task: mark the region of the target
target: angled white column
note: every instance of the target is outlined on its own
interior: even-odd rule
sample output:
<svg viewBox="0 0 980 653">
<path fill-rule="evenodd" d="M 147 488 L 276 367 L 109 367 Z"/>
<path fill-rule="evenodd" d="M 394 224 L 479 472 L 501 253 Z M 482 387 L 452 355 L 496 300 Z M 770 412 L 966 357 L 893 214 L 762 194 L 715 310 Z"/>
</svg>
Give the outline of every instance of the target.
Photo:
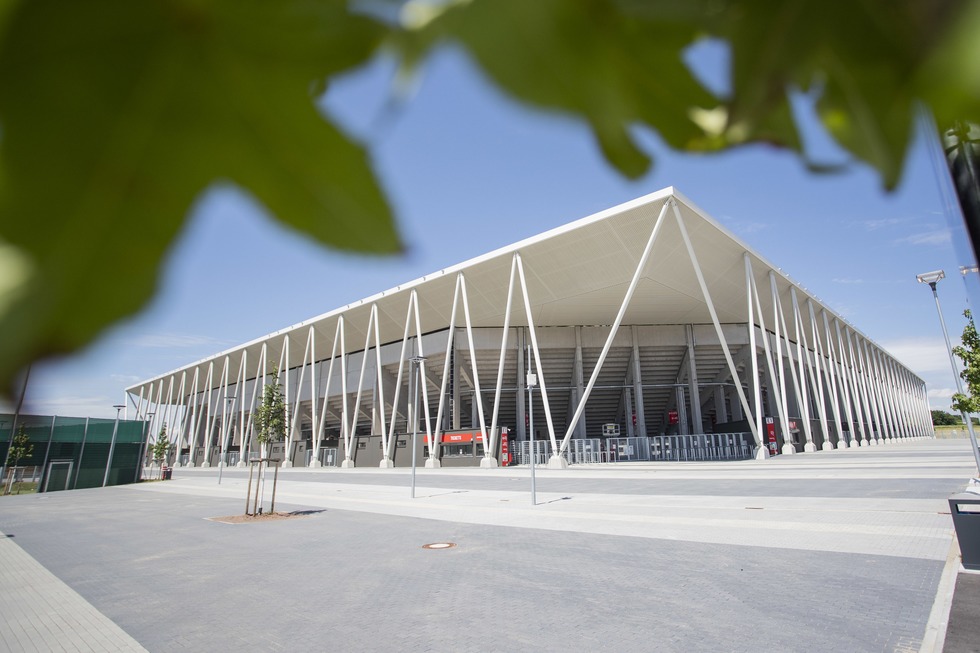
<svg viewBox="0 0 980 653">
<path fill-rule="evenodd" d="M 842 391 L 843 382 L 840 371 L 840 362 L 835 350 L 834 341 L 830 328 L 826 308 L 822 308 L 821 313 L 824 329 L 824 335 L 827 345 L 827 364 L 828 376 L 831 380 L 831 389 L 832 407 L 838 431 L 838 449 L 847 449 L 850 445 L 847 435 L 853 426 L 849 425 L 847 430 L 843 429 L 844 423 L 841 406 Z"/>
<path fill-rule="evenodd" d="M 345 460 L 342 464 L 342 468 L 354 467 L 354 461 L 351 455 L 357 431 L 357 424 L 361 409 L 361 400 L 363 392 L 367 361 L 370 349 L 370 341 L 372 333 L 372 328 L 375 315 L 375 311 L 371 311 L 369 317 L 369 322 L 365 334 L 365 341 L 363 349 L 361 353 L 361 366 L 356 395 L 348 432 L 345 438 L 345 448 L 346 456 Z"/>
<path fill-rule="evenodd" d="M 401 346 L 392 402 L 392 411 L 387 434 L 382 432 L 382 442 L 383 456 L 378 467 L 385 468 L 394 468 L 393 455 L 393 446 L 397 438 L 395 434 L 398 407 L 403 380 L 407 347 L 412 319 L 412 305 L 415 298 L 415 294 L 410 294 L 403 331 Z M 417 417 L 410 414 L 410 407 L 406 413 L 406 431 L 412 431 L 412 423 Z"/>
<path fill-rule="evenodd" d="M 798 322 L 794 325 L 796 334 L 797 364 L 794 365 L 789 340 L 789 334 L 779 293 L 776 285 L 774 273 L 770 270 L 769 277 L 774 308 L 786 343 L 790 374 L 793 384 L 796 406 L 800 413 L 800 419 L 805 440 L 804 445 L 804 453 L 814 452 L 816 448 L 813 442 L 807 396 L 804 376 L 805 370 Z M 797 366 L 800 370 L 797 375 Z"/>
<path fill-rule="evenodd" d="M 673 205 L 680 221 L 673 197 L 666 200 L 663 205 L 640 258 L 610 331 L 596 364 L 562 441 L 561 450 L 553 455 L 556 466 L 565 466 L 564 460 L 560 455 L 567 447 L 572 433 L 583 413 L 587 401 L 594 387 L 609 351 L 624 317 L 627 309 L 644 270 L 657 237 L 664 222 L 669 207 Z M 553 465 L 549 460 L 549 466 Z"/>
<path fill-rule="evenodd" d="M 631 333 L 632 357 L 631 359 L 632 371 L 633 394 L 636 410 L 636 418 L 638 429 L 638 435 L 641 437 L 647 437 L 644 399 L 642 376 L 643 378 L 637 331 L 637 326 L 631 326 Z"/>
<path fill-rule="evenodd" d="M 769 338 L 757 286 L 748 253 L 743 254 L 751 290 L 751 295 L 754 299 L 755 310 L 759 320 L 769 379 L 773 387 L 769 388 L 776 394 L 776 405 L 784 440 L 784 444 L 781 450 L 785 454 L 795 454 L 795 449 L 789 436 L 788 417 L 782 376 L 777 377 L 771 348 L 769 344 Z M 778 320 L 776 327 L 778 334 Z"/>
<path fill-rule="evenodd" d="M 685 336 L 688 355 L 687 354 L 688 372 L 688 395 L 690 399 L 690 425 L 692 434 L 700 434 L 704 432 L 701 408 L 701 403 L 697 372 L 696 355 L 694 334 L 692 325 L 685 325 Z"/>
<path fill-rule="evenodd" d="M 515 255 L 517 263 L 518 274 L 521 287 L 532 350 L 534 357 L 538 383 L 550 439 L 552 446 L 552 456 L 549 460 L 549 467 L 562 469 L 567 467 L 567 463 L 560 453 L 553 422 L 547 389 L 533 317 L 522 257 L 518 251 Z"/>
<path fill-rule="evenodd" d="M 721 344 L 723 353 L 734 381 L 736 390 L 746 414 L 752 413 L 748 401 L 738 380 L 738 373 L 731 356 L 729 347 L 715 309 L 702 272 L 685 226 L 675 200 L 672 197 L 669 201 L 672 206 L 675 217 L 691 263 L 715 330 Z M 768 449 L 764 445 L 761 438 L 761 431 L 751 420 L 749 424 L 756 446 L 755 458 L 760 459 L 765 459 L 769 457 Z M 748 319 L 751 324 L 751 309 L 748 313 Z M 755 354 L 754 349 L 751 353 L 754 359 Z M 756 384 L 759 382 L 756 374 Z"/>
<path fill-rule="evenodd" d="M 872 444 L 879 445 L 885 443 L 884 423 L 882 418 L 881 405 L 878 384 L 873 365 L 868 352 L 867 340 L 863 338 L 857 338 L 857 344 L 862 362 L 866 373 L 869 397 L 874 423 L 873 431 L 875 436 Z"/>
<path fill-rule="evenodd" d="M 299 369 L 299 375 L 296 385 L 296 395 L 290 411 L 289 429 L 285 445 L 283 468 L 289 468 L 293 467 L 291 444 L 298 441 L 297 430 L 299 422 L 301 403 L 302 388 L 305 381 L 307 366 L 313 367 L 314 360 L 310 357 L 314 335 L 312 325 L 308 330 L 302 363 Z M 315 394 L 310 399 L 315 402 Z M 288 380 L 288 361 L 286 373 Z"/>
<path fill-rule="evenodd" d="M 582 342 L 582 327 L 578 325 L 574 327 L 575 337 L 575 347 L 573 357 L 573 389 L 571 405 L 578 405 L 584 394 L 584 376 Z M 574 431 L 574 437 L 579 438 L 585 438 L 586 430 L 587 416 L 583 410 L 582 416 L 577 425 Z"/>
<path fill-rule="evenodd" d="M 870 405 L 868 399 L 866 382 L 860 357 L 855 354 L 851 330 L 845 325 L 844 331 L 846 336 L 848 352 L 854 376 L 855 402 L 862 442 L 861 446 L 870 446 L 873 440 L 870 436 L 870 425 L 872 420 L 870 412 Z M 865 423 L 869 425 L 865 429 Z"/>
</svg>

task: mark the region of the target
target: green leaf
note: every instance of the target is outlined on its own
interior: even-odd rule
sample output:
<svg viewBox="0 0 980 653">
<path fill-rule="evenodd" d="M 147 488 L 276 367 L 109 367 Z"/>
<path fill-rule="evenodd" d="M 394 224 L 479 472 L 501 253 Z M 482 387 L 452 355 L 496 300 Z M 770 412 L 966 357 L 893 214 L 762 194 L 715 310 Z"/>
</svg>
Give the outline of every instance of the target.
<svg viewBox="0 0 980 653">
<path fill-rule="evenodd" d="M 319 113 L 311 91 L 324 80 L 369 59 L 385 32 L 380 24 L 351 12 L 341 0 L 145 0 L 138 2 L 33 0 L 18 4 L 8 16 L 0 55 L 0 269 L 15 264 L 25 271 L 18 285 L 0 290 L 0 385 L 7 384 L 19 368 L 40 356 L 73 350 L 92 340 L 107 325 L 142 308 L 154 290 L 161 258 L 177 235 L 196 199 L 213 183 L 230 181 L 244 188 L 284 223 L 331 247 L 390 253 L 400 248 L 391 215 L 365 152 Z"/>
<path fill-rule="evenodd" d="M 622 12 L 615 0 L 593 0 L 573 2 L 562 0 L 475 0 L 453 7 L 423 28 L 420 38 L 429 43 L 437 43 L 440 37 L 462 44 L 492 79 L 506 92 L 533 105 L 582 117 L 592 128 L 607 160 L 625 175 L 636 178 L 649 169 L 649 159 L 630 137 L 629 128 L 642 123 L 653 127 L 673 148 L 695 147 L 704 140 L 704 131 L 691 119 L 690 107 L 713 108 L 719 101 L 696 81 L 683 60 L 683 51 L 697 35 L 697 26 L 685 22 L 651 17 L 645 12 Z"/>
</svg>

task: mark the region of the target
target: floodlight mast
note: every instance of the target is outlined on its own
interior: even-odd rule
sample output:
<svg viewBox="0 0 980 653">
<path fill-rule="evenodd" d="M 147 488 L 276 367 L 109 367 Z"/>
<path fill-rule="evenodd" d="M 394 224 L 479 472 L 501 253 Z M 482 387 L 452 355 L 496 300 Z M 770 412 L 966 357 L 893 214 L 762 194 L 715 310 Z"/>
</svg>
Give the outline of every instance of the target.
<svg viewBox="0 0 980 653">
<path fill-rule="evenodd" d="M 942 313 L 937 291 L 937 282 L 945 278 L 944 270 L 938 270 L 917 275 L 917 280 L 921 283 L 929 284 L 933 292 L 951 366 L 958 393 L 964 394 L 960 375 L 956 365 L 948 333 Z M 961 417 L 966 425 L 969 435 L 974 456 L 978 471 L 980 474 L 980 451 L 970 415 L 961 410 Z"/>
<path fill-rule="evenodd" d="M 944 270 L 937 270 L 931 272 L 923 273 L 916 276 L 917 280 L 921 283 L 928 283 L 935 293 L 936 287 L 937 282 L 945 278 Z"/>
</svg>

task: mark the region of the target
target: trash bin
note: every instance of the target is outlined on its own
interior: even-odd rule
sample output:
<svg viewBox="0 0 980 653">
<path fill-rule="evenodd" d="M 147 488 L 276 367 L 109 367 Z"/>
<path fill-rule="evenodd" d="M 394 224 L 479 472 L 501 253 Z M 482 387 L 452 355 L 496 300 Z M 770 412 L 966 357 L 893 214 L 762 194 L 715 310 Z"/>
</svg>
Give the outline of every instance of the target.
<svg viewBox="0 0 980 653">
<path fill-rule="evenodd" d="M 961 553 L 963 566 L 967 569 L 980 571 L 980 494 L 965 492 L 952 495 L 949 499 L 950 510 Z"/>
<path fill-rule="evenodd" d="M 161 471 L 161 476 L 162 480 L 172 480 L 172 468 L 164 466 Z"/>
</svg>

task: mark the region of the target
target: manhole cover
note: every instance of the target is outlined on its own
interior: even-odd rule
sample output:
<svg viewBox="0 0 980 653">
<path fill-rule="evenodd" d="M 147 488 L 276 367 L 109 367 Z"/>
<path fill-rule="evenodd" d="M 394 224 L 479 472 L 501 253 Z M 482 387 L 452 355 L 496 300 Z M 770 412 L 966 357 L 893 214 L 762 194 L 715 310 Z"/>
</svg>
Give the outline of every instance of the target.
<svg viewBox="0 0 980 653">
<path fill-rule="evenodd" d="M 455 547 L 457 545 L 455 543 L 447 542 L 440 542 L 436 543 L 425 544 L 421 547 L 424 549 L 446 549 Z"/>
</svg>

